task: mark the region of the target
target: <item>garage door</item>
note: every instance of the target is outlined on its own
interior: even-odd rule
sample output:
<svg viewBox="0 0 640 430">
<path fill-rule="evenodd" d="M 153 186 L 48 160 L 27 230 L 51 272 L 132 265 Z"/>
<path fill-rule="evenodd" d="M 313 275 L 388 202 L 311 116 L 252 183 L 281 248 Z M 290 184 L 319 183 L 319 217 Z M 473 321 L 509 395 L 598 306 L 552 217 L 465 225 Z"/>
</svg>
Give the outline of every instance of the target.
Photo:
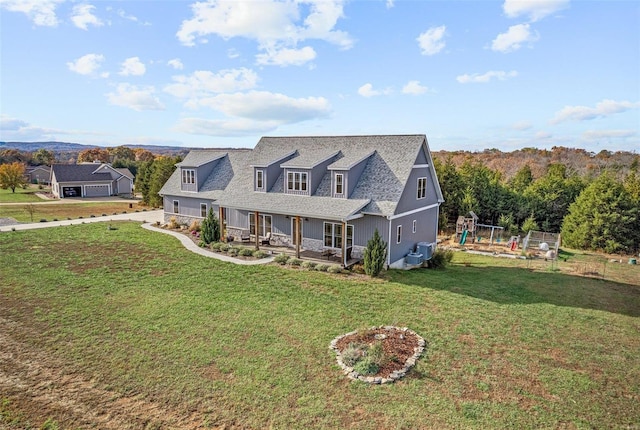
<svg viewBox="0 0 640 430">
<path fill-rule="evenodd" d="M 100 197 L 109 196 L 109 186 L 107 185 L 88 185 L 86 186 L 85 187 L 85 197 Z"/>
<path fill-rule="evenodd" d="M 67 198 L 70 197 L 81 197 L 81 187 L 77 186 L 78 187 L 62 187 L 62 193 L 63 197 Z"/>
</svg>

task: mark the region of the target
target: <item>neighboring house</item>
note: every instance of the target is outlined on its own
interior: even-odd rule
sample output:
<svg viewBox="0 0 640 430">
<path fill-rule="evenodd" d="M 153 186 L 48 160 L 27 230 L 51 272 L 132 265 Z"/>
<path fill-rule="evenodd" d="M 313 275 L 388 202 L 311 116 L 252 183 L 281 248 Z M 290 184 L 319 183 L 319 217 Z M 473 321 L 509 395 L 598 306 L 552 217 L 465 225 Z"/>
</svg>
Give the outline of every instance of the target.
<svg viewBox="0 0 640 430">
<path fill-rule="evenodd" d="M 50 178 L 51 174 L 51 168 L 48 166 L 28 166 L 25 171 L 25 176 L 28 182 L 34 184 L 42 184 L 49 185 Z"/>
<path fill-rule="evenodd" d="M 51 189 L 54 196 L 59 198 L 76 197 L 102 197 L 116 195 L 129 195 L 133 193 L 133 189 L 134 177 L 128 169 L 124 168 L 115 168 L 108 164 L 90 163 L 83 163 L 79 164 L 54 164 L 51 168 Z"/>
<path fill-rule="evenodd" d="M 257 244 L 268 236 L 271 244 L 340 255 L 345 265 L 349 257 L 361 258 L 364 249 L 376 228 L 388 245 L 387 264 L 391 267 L 405 267 L 405 258 L 421 242 L 436 245 L 439 207 L 443 198 L 425 135 L 374 135 L 368 136 L 292 137 L 263 137 L 253 150 L 241 149 L 192 150 L 184 159 L 160 191 L 164 202 L 165 222 L 174 217 L 180 222 L 189 224 L 194 219 L 203 219 L 212 207 L 223 223 L 227 236 L 248 237 Z"/>
</svg>

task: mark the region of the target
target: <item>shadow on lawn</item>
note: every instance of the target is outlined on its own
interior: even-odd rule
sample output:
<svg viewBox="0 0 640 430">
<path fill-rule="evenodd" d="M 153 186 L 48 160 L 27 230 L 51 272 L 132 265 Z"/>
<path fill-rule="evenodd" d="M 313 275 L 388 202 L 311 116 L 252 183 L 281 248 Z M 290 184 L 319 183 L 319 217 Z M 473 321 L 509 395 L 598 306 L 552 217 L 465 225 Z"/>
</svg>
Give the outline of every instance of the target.
<svg viewBox="0 0 640 430">
<path fill-rule="evenodd" d="M 556 273 L 533 272 L 527 269 L 503 267 L 478 267 L 458 265 L 451 265 L 445 270 L 418 269 L 409 271 L 389 271 L 388 276 L 390 281 L 464 295 L 501 304 L 524 304 L 547 303 L 553 305 L 597 310 L 637 317 L 640 316 L 640 286 L 585 277 Z"/>
</svg>

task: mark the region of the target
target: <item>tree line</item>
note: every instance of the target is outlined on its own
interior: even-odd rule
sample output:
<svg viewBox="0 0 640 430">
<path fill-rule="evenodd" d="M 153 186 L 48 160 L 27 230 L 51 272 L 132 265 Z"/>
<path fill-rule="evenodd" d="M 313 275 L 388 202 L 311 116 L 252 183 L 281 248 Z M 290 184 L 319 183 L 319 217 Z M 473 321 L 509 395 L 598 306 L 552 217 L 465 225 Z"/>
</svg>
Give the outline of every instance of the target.
<svg viewBox="0 0 640 430">
<path fill-rule="evenodd" d="M 637 253 L 640 249 L 640 177 L 637 160 L 623 173 L 618 170 L 602 170 L 596 175 L 580 174 L 563 163 L 550 163 L 543 174 L 535 179 L 530 165 L 524 164 L 510 179 L 505 179 L 502 173 L 472 159 L 468 159 L 457 167 L 451 156 L 444 159 L 435 159 L 434 163 L 445 201 L 440 208 L 440 230 L 450 229 L 459 215 L 465 215 L 472 211 L 478 215 L 481 223 L 500 226 L 512 234 L 525 234 L 531 230 L 562 233 L 563 245 L 578 249 L 595 250 L 613 253 Z"/>
</svg>

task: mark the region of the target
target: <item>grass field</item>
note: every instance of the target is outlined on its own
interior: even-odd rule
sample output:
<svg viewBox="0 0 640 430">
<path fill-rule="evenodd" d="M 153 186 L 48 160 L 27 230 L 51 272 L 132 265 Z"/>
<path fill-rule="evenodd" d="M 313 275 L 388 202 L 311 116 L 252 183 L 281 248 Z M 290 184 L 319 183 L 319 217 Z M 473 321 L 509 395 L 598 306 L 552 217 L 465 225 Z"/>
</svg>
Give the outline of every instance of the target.
<svg viewBox="0 0 640 430">
<path fill-rule="evenodd" d="M 381 279 L 311 272 L 274 266 L 239 266 L 191 254 L 174 239 L 141 229 L 136 223 L 116 223 L 118 230 L 107 230 L 100 223 L 0 234 L 0 367 L 0 428 L 39 428 L 47 420 L 64 428 L 345 428 L 356 429 L 491 428 L 638 428 L 640 421 L 640 266 L 607 265 L 606 279 L 571 275 L 549 266 L 523 266 L 526 262 L 458 253 L 447 270 L 390 271 Z M 336 335 L 381 323 L 410 327 L 426 339 L 428 346 L 415 368 L 401 381 L 379 387 L 350 382 L 340 372 L 327 345 Z"/>
<path fill-rule="evenodd" d="M 75 203 L 36 204 L 30 205 L 26 203 L 23 205 L 0 205 L 0 218 L 13 218 L 22 223 L 39 222 L 43 219 L 48 221 L 69 219 L 88 218 L 92 216 L 111 215 L 145 210 L 148 209 L 135 203 L 131 209 L 128 202 L 97 202 Z M 33 211 L 33 217 L 29 209 L 29 205 Z"/>
<path fill-rule="evenodd" d="M 0 203 L 6 203 L 10 202 L 21 203 L 39 202 L 43 201 L 40 197 L 36 196 L 36 192 L 44 191 L 33 185 L 29 185 L 26 189 L 18 188 L 17 187 L 14 194 L 10 189 L 0 189 Z"/>
</svg>

